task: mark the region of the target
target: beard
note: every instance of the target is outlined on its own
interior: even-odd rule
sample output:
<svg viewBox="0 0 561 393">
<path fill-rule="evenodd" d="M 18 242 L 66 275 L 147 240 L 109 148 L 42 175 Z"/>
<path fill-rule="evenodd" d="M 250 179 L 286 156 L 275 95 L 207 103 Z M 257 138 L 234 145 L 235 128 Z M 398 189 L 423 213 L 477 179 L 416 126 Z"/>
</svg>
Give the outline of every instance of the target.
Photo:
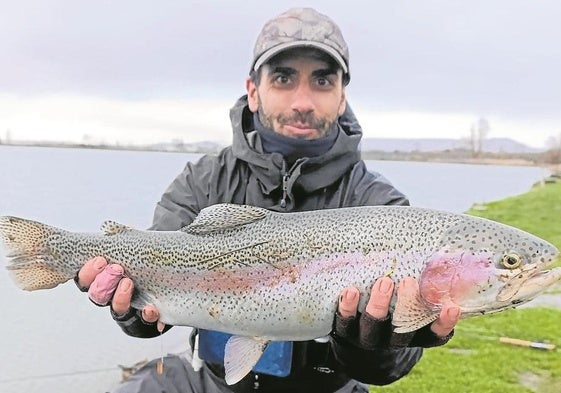
<svg viewBox="0 0 561 393">
<path fill-rule="evenodd" d="M 289 124 L 304 124 L 308 128 L 318 130 L 318 139 L 326 136 L 334 129 L 334 125 L 337 117 L 335 119 L 331 120 L 324 118 L 318 118 L 312 113 L 306 113 L 294 112 L 290 115 L 278 114 L 280 115 L 268 115 L 264 110 L 260 102 L 258 105 L 258 110 L 259 120 L 261 121 L 262 125 L 276 132 L 278 131 L 274 129 L 275 119 L 277 124 L 283 126 Z"/>
</svg>

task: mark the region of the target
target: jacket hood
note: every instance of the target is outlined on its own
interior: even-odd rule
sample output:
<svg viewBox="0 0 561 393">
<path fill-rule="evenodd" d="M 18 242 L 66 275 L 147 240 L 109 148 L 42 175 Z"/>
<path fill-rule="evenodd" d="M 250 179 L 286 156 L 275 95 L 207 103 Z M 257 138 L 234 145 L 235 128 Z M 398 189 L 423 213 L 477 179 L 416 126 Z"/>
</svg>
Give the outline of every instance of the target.
<svg viewBox="0 0 561 393">
<path fill-rule="evenodd" d="M 332 147 L 325 154 L 315 157 L 299 159 L 291 168 L 287 168 L 283 157 L 278 153 L 263 153 L 254 142 L 254 138 L 259 137 L 254 132 L 253 114 L 248 108 L 247 95 L 243 95 L 229 112 L 233 130 L 233 137 L 232 150 L 235 157 L 247 162 L 262 185 L 263 191 L 268 194 L 281 185 L 284 176 L 288 176 L 287 185 L 290 190 L 296 184 L 308 193 L 329 186 L 338 180 L 360 160 L 360 154 L 358 146 L 362 137 L 362 130 L 352 110 L 348 104 L 343 115 L 339 117 L 340 132 Z"/>
</svg>

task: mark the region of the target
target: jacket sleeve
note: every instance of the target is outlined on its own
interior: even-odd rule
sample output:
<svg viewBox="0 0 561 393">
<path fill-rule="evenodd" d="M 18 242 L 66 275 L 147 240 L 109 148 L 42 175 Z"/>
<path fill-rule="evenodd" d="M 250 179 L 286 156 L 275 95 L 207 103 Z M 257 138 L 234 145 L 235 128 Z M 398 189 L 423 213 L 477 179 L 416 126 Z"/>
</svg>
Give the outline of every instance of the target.
<svg viewBox="0 0 561 393">
<path fill-rule="evenodd" d="M 209 156 L 205 156 L 195 163 L 189 162 L 184 169 L 174 180 L 168 187 L 157 204 L 154 213 L 151 230 L 178 230 L 192 222 L 201 210 L 209 205 L 209 189 L 210 179 L 215 166 L 215 161 L 216 157 Z"/>
<path fill-rule="evenodd" d="M 156 322 L 150 323 L 143 320 L 141 316 L 141 310 L 130 308 L 126 314 L 117 316 L 111 308 L 111 315 L 121 329 L 129 336 L 140 338 L 151 338 L 160 335 L 160 332 L 158 331 Z M 169 330 L 172 326 L 166 325 L 163 332 L 164 333 Z"/>
<path fill-rule="evenodd" d="M 188 163 L 183 171 L 176 177 L 163 194 L 155 209 L 151 230 L 177 230 L 191 223 L 201 209 L 208 205 L 208 193 L 203 187 L 209 184 L 208 178 L 212 174 L 216 157 L 210 156 L 205 156 L 195 163 Z M 147 323 L 142 319 L 140 311 L 132 308 L 125 315 L 119 316 L 112 311 L 112 317 L 126 334 L 134 337 L 145 338 L 155 337 L 160 334 L 157 329 L 156 323 Z M 164 332 L 172 327 L 166 326 Z"/>
<path fill-rule="evenodd" d="M 410 205 L 409 201 L 404 194 L 391 184 L 389 180 L 382 175 L 376 172 L 369 172 L 365 164 L 362 160 L 353 169 L 351 173 L 348 188 L 352 190 L 352 194 L 347 196 L 346 206 L 369 206 L 392 205 Z"/>
<path fill-rule="evenodd" d="M 418 362 L 422 355 L 422 348 L 404 348 L 388 349 L 366 350 L 358 348 L 349 343 L 331 336 L 330 342 L 334 357 L 338 367 L 350 377 L 364 383 L 374 385 L 387 385 L 405 376 L 414 366 Z"/>
</svg>

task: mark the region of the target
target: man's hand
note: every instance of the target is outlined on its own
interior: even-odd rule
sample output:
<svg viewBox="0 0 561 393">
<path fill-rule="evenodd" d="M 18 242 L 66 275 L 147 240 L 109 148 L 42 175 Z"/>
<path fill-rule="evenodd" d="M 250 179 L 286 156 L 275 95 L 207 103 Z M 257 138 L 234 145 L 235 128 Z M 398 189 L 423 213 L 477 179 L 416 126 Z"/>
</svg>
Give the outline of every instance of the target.
<svg viewBox="0 0 561 393">
<path fill-rule="evenodd" d="M 88 261 L 80 270 L 77 275 L 76 283 L 82 291 L 88 291 L 89 298 L 96 304 L 102 306 L 106 306 L 110 304 L 113 311 L 117 316 L 124 315 L 130 311 L 131 307 L 131 300 L 134 289 L 133 281 L 129 278 L 124 276 L 124 271 L 123 267 L 117 264 L 108 264 L 105 258 L 101 257 L 97 257 Z M 159 318 L 159 314 L 156 308 L 150 305 L 146 305 L 142 311 L 142 319 L 149 323 L 157 322 Z M 158 322 L 158 330 L 162 330 L 164 326 L 161 322 Z"/>
<path fill-rule="evenodd" d="M 454 304 L 448 304 L 444 305 L 438 318 L 429 327 L 423 328 L 415 332 L 400 334 L 392 332 L 391 318 L 389 316 L 389 308 L 394 289 L 394 282 L 388 277 L 384 277 L 377 280 L 373 286 L 370 297 L 364 313 L 358 317 L 359 292 L 355 287 L 349 287 L 344 289 L 341 295 L 335 322 L 334 334 L 363 349 L 414 346 L 430 347 L 444 344 L 448 341 L 461 314 L 460 308 Z M 407 277 L 401 281 L 397 291 L 398 298 L 417 296 L 419 290 L 417 281 L 413 278 Z"/>
</svg>

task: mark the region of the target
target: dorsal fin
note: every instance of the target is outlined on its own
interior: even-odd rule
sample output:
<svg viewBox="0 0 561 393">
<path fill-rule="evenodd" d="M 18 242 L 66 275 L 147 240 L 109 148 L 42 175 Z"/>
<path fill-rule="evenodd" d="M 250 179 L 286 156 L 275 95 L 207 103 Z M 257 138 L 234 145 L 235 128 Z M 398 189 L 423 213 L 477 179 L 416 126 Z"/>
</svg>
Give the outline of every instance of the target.
<svg viewBox="0 0 561 393">
<path fill-rule="evenodd" d="M 226 204 L 216 204 L 203 209 L 192 223 L 181 230 L 190 234 L 205 234 L 217 231 L 230 229 L 256 222 L 266 217 L 269 212 L 265 209 L 246 205 Z"/>
<path fill-rule="evenodd" d="M 120 224 L 114 221 L 108 220 L 102 223 L 101 229 L 105 234 L 109 236 L 114 235 L 121 234 L 129 231 L 134 229 L 130 227 L 123 224 Z"/>
</svg>

